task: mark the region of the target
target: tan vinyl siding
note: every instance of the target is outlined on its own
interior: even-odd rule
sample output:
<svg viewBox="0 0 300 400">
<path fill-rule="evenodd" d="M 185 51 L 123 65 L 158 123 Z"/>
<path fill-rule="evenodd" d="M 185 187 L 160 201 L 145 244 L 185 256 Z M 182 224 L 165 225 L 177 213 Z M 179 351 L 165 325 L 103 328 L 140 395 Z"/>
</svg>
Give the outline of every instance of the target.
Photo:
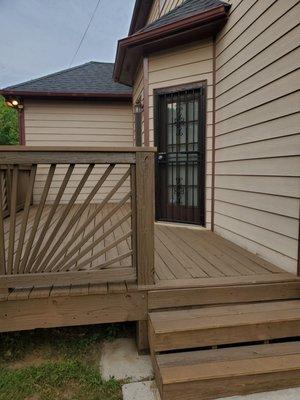
<svg viewBox="0 0 300 400">
<path fill-rule="evenodd" d="M 149 56 L 149 117 L 150 145 L 154 144 L 153 95 L 154 89 L 158 89 L 203 81 L 207 81 L 207 126 L 206 133 L 207 133 L 206 146 L 206 227 L 211 228 L 211 202 L 212 146 L 212 85 L 213 51 L 211 39 L 187 45 L 178 47 L 171 50 L 156 53 Z"/>
<path fill-rule="evenodd" d="M 147 24 L 153 22 L 159 18 L 183 3 L 186 0 L 155 0 L 151 9 Z"/>
<path fill-rule="evenodd" d="M 300 94 L 299 49 L 300 31 L 299 22 L 300 6 L 298 0 L 275 1 L 231 0 L 232 6 L 228 22 L 218 36 L 216 43 L 216 107 L 215 224 L 216 232 L 289 271 L 296 272 L 298 244 L 300 195 Z"/>
<path fill-rule="evenodd" d="M 25 100 L 25 123 L 26 145 L 31 146 L 73 146 L 108 147 L 133 146 L 133 128 L 132 105 L 123 103 L 66 101 L 37 101 Z M 123 167 L 116 167 L 97 196 L 94 198 L 93 202 L 99 202 L 115 184 L 127 167 Z M 77 166 L 65 191 L 63 202 L 67 202 L 77 186 L 86 168 Z M 55 198 L 67 168 L 58 165 L 47 201 L 52 202 Z M 95 167 L 93 173 L 82 191 L 82 195 L 78 198 L 78 202 L 82 202 L 89 193 L 105 169 L 104 167 Z M 36 202 L 40 197 L 48 170 L 48 166 L 39 166 L 34 194 Z M 113 199 L 118 201 L 126 191 L 126 188 L 121 188 Z"/>
</svg>

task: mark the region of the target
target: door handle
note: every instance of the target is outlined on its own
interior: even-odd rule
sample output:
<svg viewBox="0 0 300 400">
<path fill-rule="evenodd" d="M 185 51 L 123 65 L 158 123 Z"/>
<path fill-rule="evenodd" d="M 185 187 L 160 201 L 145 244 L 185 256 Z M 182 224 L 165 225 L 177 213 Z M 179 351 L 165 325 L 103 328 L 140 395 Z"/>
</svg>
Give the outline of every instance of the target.
<svg viewBox="0 0 300 400">
<path fill-rule="evenodd" d="M 158 160 L 160 161 L 164 160 L 166 156 L 166 152 L 160 152 L 162 153 L 158 153 Z"/>
</svg>

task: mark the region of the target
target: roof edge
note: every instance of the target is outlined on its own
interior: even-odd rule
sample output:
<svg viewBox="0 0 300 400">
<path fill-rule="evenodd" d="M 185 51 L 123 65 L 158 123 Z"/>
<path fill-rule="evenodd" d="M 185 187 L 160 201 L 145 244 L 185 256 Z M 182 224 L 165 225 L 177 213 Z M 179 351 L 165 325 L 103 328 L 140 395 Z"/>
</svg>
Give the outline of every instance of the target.
<svg viewBox="0 0 300 400">
<path fill-rule="evenodd" d="M 0 91 L 0 95 L 7 97 L 11 97 L 15 96 L 20 97 L 47 97 L 56 98 L 54 97 L 61 98 L 61 97 L 68 98 L 83 98 L 114 99 L 119 99 L 117 98 L 124 99 L 132 100 L 132 94 L 123 92 L 124 93 L 113 93 L 105 92 L 101 93 L 97 92 L 98 93 L 92 92 L 49 92 L 27 91 L 10 90 L 2 89 Z"/>
<path fill-rule="evenodd" d="M 115 81 L 121 83 L 120 78 L 121 73 L 126 51 L 130 47 L 134 47 L 147 44 L 159 39 L 164 39 L 179 31 L 186 31 L 198 25 L 203 25 L 218 19 L 227 18 L 228 14 L 228 6 L 224 5 L 220 5 L 203 12 L 193 13 L 193 14 L 181 19 L 153 29 L 145 32 L 138 32 L 125 38 L 119 40 L 117 48 L 116 59 L 114 65 L 113 77 Z"/>
<path fill-rule="evenodd" d="M 8 90 L 16 88 L 18 88 L 27 84 L 36 82 L 45 78 L 53 77 L 59 75 L 84 67 L 90 64 L 96 64 L 94 63 L 101 64 L 108 64 L 112 65 L 115 63 L 103 62 L 94 61 L 90 61 L 85 63 L 68 68 L 60 70 L 35 78 L 13 85 L 11 85 L 1 89 L 0 90 Z"/>
</svg>

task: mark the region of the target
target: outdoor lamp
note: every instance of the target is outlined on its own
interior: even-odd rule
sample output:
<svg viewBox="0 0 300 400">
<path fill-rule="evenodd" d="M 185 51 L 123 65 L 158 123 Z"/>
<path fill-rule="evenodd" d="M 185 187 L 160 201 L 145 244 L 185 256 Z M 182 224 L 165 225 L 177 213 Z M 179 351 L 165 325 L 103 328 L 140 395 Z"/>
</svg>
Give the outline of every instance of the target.
<svg viewBox="0 0 300 400">
<path fill-rule="evenodd" d="M 141 101 L 142 100 L 138 100 L 138 102 L 137 100 L 134 106 L 134 112 L 135 114 L 139 114 L 143 112 L 143 105 Z"/>
<path fill-rule="evenodd" d="M 6 99 L 5 104 L 9 107 L 13 107 L 13 105 L 11 101 L 7 100 Z"/>
<path fill-rule="evenodd" d="M 23 105 L 21 103 L 19 99 L 15 98 L 11 99 L 7 99 L 5 102 L 8 107 L 10 107 L 20 109 L 24 108 L 23 107 Z"/>
</svg>

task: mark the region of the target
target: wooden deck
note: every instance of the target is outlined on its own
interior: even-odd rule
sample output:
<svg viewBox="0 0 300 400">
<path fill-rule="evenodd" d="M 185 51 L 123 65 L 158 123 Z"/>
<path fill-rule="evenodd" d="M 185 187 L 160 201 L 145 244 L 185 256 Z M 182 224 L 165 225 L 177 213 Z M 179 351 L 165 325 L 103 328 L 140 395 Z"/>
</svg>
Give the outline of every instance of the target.
<svg viewBox="0 0 300 400">
<path fill-rule="evenodd" d="M 0 331 L 10 331 L 36 328 L 125 321 L 146 321 L 149 311 L 158 310 L 163 308 L 235 303 L 241 301 L 246 302 L 275 299 L 299 298 L 300 282 L 298 278 L 263 260 L 253 254 L 205 229 L 184 227 L 167 224 L 155 223 L 155 283 L 151 285 L 138 285 L 136 279 L 98 284 L 92 282 L 81 284 L 28 285 L 0 293 Z M 126 254 L 131 248 L 130 237 L 110 248 L 110 243 L 115 244 L 130 228 L 130 219 L 127 219 L 113 231 L 98 246 L 96 253 L 106 248 L 110 249 L 89 263 L 89 268 L 105 264 L 105 261 L 117 258 L 121 254 Z M 80 222 L 72 229 L 61 243 L 58 254 L 68 240 L 86 220 L 97 205 L 91 204 L 80 217 Z M 128 213 L 128 208 L 125 203 L 102 227 L 105 232 Z M 34 248 L 51 208 L 45 205 L 32 248 Z M 55 227 L 65 206 L 60 204 L 44 239 L 45 243 Z M 109 269 L 121 271 L 131 265 L 131 257 L 109 265 Z M 31 230 L 36 207 L 30 209 L 24 244 L 25 249 Z M 17 213 L 15 235 L 15 251 L 16 253 L 23 212 Z M 101 235 L 101 231 L 94 234 L 79 251 L 83 252 Z M 4 224 L 6 249 L 8 245 L 9 227 L 9 217 Z M 110 212 L 112 205 L 108 205 L 97 218 L 93 225 Z M 94 247 L 78 260 L 88 260 L 94 256 Z M 78 205 L 74 205 L 69 218 L 78 211 Z M 81 236 L 87 235 L 92 227 L 88 227 Z M 65 251 L 65 257 L 72 253 L 72 248 Z M 70 266 L 71 271 L 76 264 Z"/>
<path fill-rule="evenodd" d="M 224 285 L 241 283 L 272 282 L 294 279 L 294 276 L 285 272 L 279 268 L 206 229 L 190 227 L 182 227 L 178 225 L 155 223 L 155 288 Z M 94 246 L 89 250 L 91 243 L 95 242 L 99 237 L 127 215 L 129 209 L 125 204 L 105 223 L 101 230 L 92 235 L 76 254 L 81 252 L 85 255 L 77 260 L 74 265 L 70 264 L 70 271 L 80 263 L 86 268 L 96 267 L 131 251 L 131 238 L 129 237 L 119 243 L 117 241 L 130 231 L 130 219 L 127 219 L 100 242 L 96 252 Z M 42 288 L 29 286 L 21 290 L 17 289 L 9 293 L 8 299 L 34 298 L 67 294 L 81 294 L 119 292 L 124 292 L 137 286 L 134 280 L 125 280 L 117 283 L 102 284 L 96 285 L 92 282 L 84 285 L 51 286 Z M 85 222 L 95 209 L 97 205 L 91 204 L 80 217 L 79 221 L 72 229 L 59 246 L 63 249 L 67 242 Z M 81 234 L 81 238 L 89 234 L 92 228 L 111 211 L 113 205 L 108 205 Z M 44 241 L 50 236 L 66 206 L 60 205 L 52 221 Z M 30 210 L 24 244 L 25 249 L 32 228 L 36 207 L 32 206 Z M 33 245 L 33 249 L 51 209 L 51 206 L 45 206 Z M 19 212 L 16 219 L 15 242 L 15 252 L 16 254 L 23 212 Z M 109 268 L 128 268 L 131 264 L 131 256 L 111 264 Z M 6 249 L 8 248 L 9 226 L 9 217 L 4 225 Z M 75 205 L 69 215 L 69 219 L 78 212 L 79 205 Z M 94 254 L 106 248 L 110 249 L 95 259 Z M 73 250 L 68 248 L 65 252 L 65 258 Z M 110 248 L 110 244 L 118 244 Z"/>
<path fill-rule="evenodd" d="M 181 227 L 177 225 L 165 224 L 157 223 L 155 229 L 155 265 L 156 279 L 158 283 L 162 284 L 169 280 L 184 280 L 205 278 L 243 277 L 257 275 L 270 275 L 283 272 L 281 269 L 263 260 L 251 253 L 206 229 Z"/>
<path fill-rule="evenodd" d="M 227 395 L 242 394 L 241 387 L 245 387 L 248 391 L 269 389 L 271 376 L 278 388 L 295 386 L 299 382 L 300 360 L 297 339 L 300 335 L 300 278 L 286 272 L 242 248 L 203 228 L 154 222 L 154 161 L 153 148 L 146 154 L 139 149 L 121 150 L 85 149 L 79 152 L 72 149 L 8 149 L 0 167 L 0 332 L 57 327 L 130 321 L 137 322 L 137 346 L 140 351 L 150 350 L 159 389 L 163 400 L 187 398 L 197 400 L 200 392 L 211 399 L 224 392 L 224 371 L 233 371 L 235 380 Z M 226 350 L 208 350 L 208 346 L 221 347 L 232 344 L 239 359 L 229 358 Z M 275 356 L 259 369 L 252 350 L 266 358 L 271 352 Z M 257 349 L 252 347 L 251 342 L 269 341 L 274 339 L 282 341 Z M 81 167 L 87 163 L 85 171 L 79 179 L 72 180 L 74 169 L 77 164 Z M 112 175 L 117 164 L 126 165 L 121 174 Z M 38 165 L 49 164 L 42 174 L 37 174 Z M 284 340 L 294 338 L 296 342 L 286 349 Z M 209 361 L 204 373 L 202 366 L 203 357 Z M 69 164 L 61 176 L 60 163 Z M 284 379 L 277 379 L 279 369 Z M 102 165 L 103 172 L 93 168 Z M 249 342 L 248 348 L 238 346 Z M 245 375 L 242 380 L 239 374 L 240 370 Z M 214 373 L 207 376 L 207 369 Z M 168 353 L 162 356 L 161 351 Z"/>
</svg>

